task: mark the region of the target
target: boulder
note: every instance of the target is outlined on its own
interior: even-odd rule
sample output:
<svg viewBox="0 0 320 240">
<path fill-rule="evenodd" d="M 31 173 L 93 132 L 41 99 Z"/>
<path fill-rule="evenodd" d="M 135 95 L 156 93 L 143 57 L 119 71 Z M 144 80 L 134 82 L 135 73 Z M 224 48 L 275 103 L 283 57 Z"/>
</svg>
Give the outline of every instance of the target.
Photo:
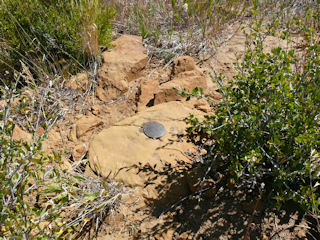
<svg viewBox="0 0 320 240">
<path fill-rule="evenodd" d="M 112 43 L 115 47 L 109 50 L 102 53 L 103 64 L 98 72 L 99 78 L 97 90 L 97 96 L 100 100 L 105 101 L 109 101 L 116 98 L 121 95 L 128 91 L 128 83 L 133 80 L 138 78 L 140 72 L 146 65 L 148 60 L 148 56 L 146 54 L 146 50 L 143 46 L 141 37 L 128 35 L 123 35 Z"/>
<path fill-rule="evenodd" d="M 184 89 L 191 90 L 196 87 L 202 88 L 205 92 L 207 89 L 207 80 L 205 76 L 199 68 L 197 67 L 195 62 L 192 57 L 184 56 L 185 57 L 180 57 L 175 60 L 173 64 L 172 72 L 171 76 L 171 80 L 167 82 L 160 85 L 159 90 L 155 95 L 154 102 L 155 105 L 165 102 L 180 100 L 185 98 L 177 95 L 178 91 L 173 88 L 180 88 Z"/>
<path fill-rule="evenodd" d="M 196 110 L 185 107 L 181 102 L 168 102 L 147 109 L 132 117 L 128 118 L 109 128 L 103 130 L 91 140 L 89 147 L 89 162 L 92 169 L 105 177 L 110 176 L 130 186 L 143 186 L 141 195 L 148 199 L 156 199 L 161 202 L 166 203 L 175 201 L 189 193 L 189 188 L 185 180 L 184 174 L 192 159 L 186 154 L 194 145 L 188 141 L 184 135 L 186 127 L 184 120 L 190 113 L 200 117 L 201 112 Z M 159 139 L 152 139 L 147 137 L 143 132 L 143 125 L 149 121 L 156 121 L 164 125 L 166 129 L 166 134 Z"/>
</svg>

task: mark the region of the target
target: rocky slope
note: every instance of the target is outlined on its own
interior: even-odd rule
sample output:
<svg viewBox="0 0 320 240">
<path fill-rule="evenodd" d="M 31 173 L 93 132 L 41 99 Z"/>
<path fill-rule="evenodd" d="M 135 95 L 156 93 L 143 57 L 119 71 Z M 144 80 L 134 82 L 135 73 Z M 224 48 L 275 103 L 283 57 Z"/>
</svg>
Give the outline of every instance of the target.
<svg viewBox="0 0 320 240">
<path fill-rule="evenodd" d="M 229 31 L 226 41 L 219 47 L 213 56 L 206 59 L 194 59 L 188 56 L 179 57 L 167 68 L 153 68 L 153 59 L 149 59 L 141 38 L 136 36 L 124 35 L 114 41 L 113 47 L 102 54 L 103 63 L 96 73 L 81 73 L 71 78 L 64 86 L 70 90 L 85 93 L 93 85 L 92 93 L 83 105 L 78 105 L 66 115 L 64 120 L 50 130 L 49 137 L 43 144 L 46 154 L 56 149 L 70 153 L 64 156 L 65 164 L 85 158 L 90 161 L 85 170 L 88 175 L 99 175 L 112 178 L 132 188 L 132 192 L 125 198 L 118 212 L 112 214 L 106 221 L 106 225 L 99 235 L 99 239 L 128 239 L 136 237 L 138 239 L 238 239 L 243 236 L 246 225 L 252 216 L 252 210 L 256 200 L 245 194 L 242 188 L 229 183 L 228 188 L 217 189 L 213 188 L 205 194 L 205 200 L 201 202 L 200 208 L 194 209 L 198 202 L 192 201 L 184 203 L 173 212 L 158 218 L 163 211 L 182 198 L 200 190 L 200 184 L 206 169 L 199 167 L 197 171 L 189 171 L 192 165 L 200 161 L 205 152 L 188 140 L 185 130 L 186 126 L 183 120 L 191 113 L 200 118 L 207 114 L 213 114 L 213 110 L 205 100 L 194 100 L 188 101 L 177 95 L 177 87 L 189 89 L 200 86 L 212 100 L 219 101 L 220 97 L 216 91 L 217 87 L 207 73 L 213 71 L 224 74 L 228 82 L 235 73 L 233 64 L 236 60 L 236 55 L 244 52 L 245 35 L 241 32 L 238 26 L 233 26 Z M 273 215 L 262 207 L 252 223 L 256 227 L 253 232 L 257 238 L 268 239 L 275 233 L 287 239 L 294 239 L 298 234 L 302 239 L 306 234 L 301 228 L 291 233 L 290 228 L 296 228 L 298 220 L 290 221 L 294 217 L 298 218 L 299 213 L 293 212 L 282 217 Z M 156 121 L 164 125 L 166 129 L 165 135 L 159 139 L 148 138 L 143 132 L 143 125 L 149 121 Z M 31 139 L 31 135 L 16 125 L 14 132 L 14 139 Z M 273 37 L 267 37 L 266 44 L 269 48 L 284 43 Z M 216 180 L 204 182 L 204 187 L 216 185 L 221 178 L 217 176 Z M 290 217 L 288 221 L 282 219 Z"/>
</svg>

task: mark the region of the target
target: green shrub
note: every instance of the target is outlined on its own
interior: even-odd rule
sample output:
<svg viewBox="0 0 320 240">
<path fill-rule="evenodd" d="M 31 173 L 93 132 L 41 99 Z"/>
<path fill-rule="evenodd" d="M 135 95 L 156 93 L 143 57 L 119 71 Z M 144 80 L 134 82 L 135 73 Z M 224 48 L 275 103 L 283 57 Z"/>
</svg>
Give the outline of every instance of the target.
<svg viewBox="0 0 320 240">
<path fill-rule="evenodd" d="M 270 52 L 266 52 L 263 45 L 264 37 L 261 31 L 261 20 L 252 25 L 252 41 L 247 42 L 247 48 L 243 60 L 237 66 L 238 73 L 228 86 L 223 86 L 223 76 L 215 76 L 215 80 L 220 86 L 219 92 L 222 96 L 222 101 L 214 106 L 216 113 L 212 116 L 206 116 L 203 122 L 191 115 L 187 120 L 189 134 L 211 142 L 208 162 L 216 166 L 224 166 L 225 172 L 240 180 L 250 179 L 259 186 L 264 184 L 270 197 L 280 203 L 293 199 L 307 209 L 319 214 L 320 194 L 319 188 L 320 172 L 320 159 L 319 155 L 320 145 L 320 46 L 312 39 L 314 28 L 302 28 L 310 43 L 305 49 L 305 57 L 303 61 L 296 56 L 294 50 L 275 48 Z M 195 89 L 191 95 L 202 96 L 200 89 Z"/>
<path fill-rule="evenodd" d="M 20 70 L 20 60 L 26 62 L 34 73 L 39 68 L 47 68 L 47 70 L 55 73 L 60 70 L 66 72 L 69 70 L 73 71 L 87 67 L 91 60 L 99 55 L 100 45 L 108 45 L 111 40 L 111 30 L 112 26 L 111 21 L 115 11 L 103 0 L 54 0 L 50 1 L 36 0 L 0 0 L 0 53 L 2 53 L 0 59 L 0 71 L 15 69 Z"/>
<path fill-rule="evenodd" d="M 15 126 L 12 120 L 14 113 L 20 109 L 14 109 L 11 104 L 14 98 L 20 95 L 17 91 L 6 88 L 0 88 L 3 101 L 0 106 L 0 118 L 1 122 L 0 127 L 0 179 L 1 183 L 0 194 L 0 235 L 1 239 L 39 239 L 42 237 L 48 238 L 56 236 L 56 232 L 53 229 L 58 227 L 56 220 L 60 215 L 49 207 L 45 208 L 39 208 L 36 198 L 40 186 L 44 186 L 50 179 L 54 179 L 56 168 L 49 165 L 58 161 L 60 156 L 45 157 L 41 151 L 41 144 L 43 136 L 29 143 L 24 140 L 16 140 L 12 139 L 13 130 Z"/>
</svg>

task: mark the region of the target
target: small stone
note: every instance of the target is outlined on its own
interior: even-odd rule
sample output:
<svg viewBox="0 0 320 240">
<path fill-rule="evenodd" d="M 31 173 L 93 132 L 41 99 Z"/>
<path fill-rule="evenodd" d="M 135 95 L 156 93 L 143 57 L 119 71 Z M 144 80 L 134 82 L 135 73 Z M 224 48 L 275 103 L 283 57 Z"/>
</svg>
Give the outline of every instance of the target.
<svg viewBox="0 0 320 240">
<path fill-rule="evenodd" d="M 300 232 L 299 230 L 297 234 L 298 236 L 298 237 L 302 239 L 305 238 L 306 238 L 306 232 L 302 230 L 300 230 Z"/>
<path fill-rule="evenodd" d="M 207 150 L 205 149 L 201 149 L 200 153 L 202 154 L 200 155 L 206 155 L 207 154 Z"/>
<path fill-rule="evenodd" d="M 141 110 L 147 107 L 149 107 L 153 105 L 154 95 L 158 90 L 159 86 L 158 82 L 152 79 L 147 78 L 143 78 L 140 82 L 140 92 L 138 106 L 139 110 Z"/>
<path fill-rule="evenodd" d="M 92 113 L 95 115 L 99 115 L 100 113 L 100 106 L 99 105 L 96 105 L 92 106 L 91 110 L 92 108 Z"/>
<path fill-rule="evenodd" d="M 185 240 L 192 239 L 192 237 L 190 231 L 186 232 L 185 232 L 181 234 L 180 235 L 178 239 Z"/>
<path fill-rule="evenodd" d="M 13 130 L 12 135 L 12 139 L 15 140 L 19 141 L 20 140 L 25 141 L 29 143 L 31 143 L 33 139 L 32 138 L 32 134 L 30 134 L 30 133 L 23 130 L 16 124 Z"/>
<path fill-rule="evenodd" d="M 88 72 L 83 72 L 71 77 L 67 83 L 66 82 L 66 87 L 76 90 L 86 90 L 88 87 L 90 83 L 89 74 Z"/>
<path fill-rule="evenodd" d="M 76 142 L 77 140 L 76 130 L 76 126 L 74 124 L 70 129 L 70 130 L 68 134 L 68 139 L 73 142 Z"/>
<path fill-rule="evenodd" d="M 101 126 L 99 125 L 103 125 L 103 122 L 98 118 L 94 116 L 83 116 L 77 121 L 76 126 L 76 134 L 77 138 L 79 138 L 83 136 L 88 132 L 93 130 L 95 128 Z"/>
<path fill-rule="evenodd" d="M 175 230 L 169 229 L 166 234 L 165 239 L 172 240 L 174 239 L 174 236 Z"/>
<path fill-rule="evenodd" d="M 76 146 L 73 150 L 73 156 L 74 160 L 78 161 L 82 160 L 82 159 L 85 155 L 88 149 L 86 144 L 82 143 L 84 144 L 80 144 Z"/>
</svg>

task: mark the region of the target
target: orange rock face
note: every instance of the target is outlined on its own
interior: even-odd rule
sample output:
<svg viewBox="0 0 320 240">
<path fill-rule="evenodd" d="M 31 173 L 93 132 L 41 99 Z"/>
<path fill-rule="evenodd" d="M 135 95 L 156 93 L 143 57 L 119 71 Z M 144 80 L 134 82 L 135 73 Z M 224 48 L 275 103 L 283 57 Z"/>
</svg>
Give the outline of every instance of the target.
<svg viewBox="0 0 320 240">
<path fill-rule="evenodd" d="M 128 83 L 133 80 L 138 78 L 140 72 L 146 65 L 148 60 L 148 56 L 146 54 L 146 49 L 142 46 L 142 37 L 127 35 L 123 35 L 111 44 L 115 46 L 109 50 L 102 53 L 103 64 L 99 71 L 99 85 L 97 89 L 97 97 L 102 101 L 109 101 L 118 97 L 128 91 L 129 86 Z"/>
</svg>

